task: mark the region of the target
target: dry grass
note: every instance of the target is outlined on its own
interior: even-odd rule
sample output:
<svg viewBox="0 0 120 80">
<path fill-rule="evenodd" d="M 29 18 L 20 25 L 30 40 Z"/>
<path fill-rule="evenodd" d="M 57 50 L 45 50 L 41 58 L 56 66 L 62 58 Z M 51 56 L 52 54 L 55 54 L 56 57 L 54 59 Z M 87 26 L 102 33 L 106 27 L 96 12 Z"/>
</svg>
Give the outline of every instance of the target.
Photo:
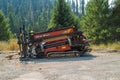
<svg viewBox="0 0 120 80">
<path fill-rule="evenodd" d="M 116 42 L 114 43 L 110 43 L 106 45 L 107 44 L 94 45 L 92 45 L 92 49 L 109 49 L 120 50 L 120 42 Z"/>
<path fill-rule="evenodd" d="M 0 41 L 0 51 L 12 51 L 20 49 L 19 48 L 17 43 L 17 39 L 10 39 L 8 42 L 4 41 Z M 120 50 L 120 42 L 116 42 L 114 43 L 110 43 L 106 45 L 104 44 L 96 45 L 92 45 L 92 49 L 94 50 L 95 49 L 109 49 Z"/>
<path fill-rule="evenodd" d="M 6 42 L 7 41 L 0 41 L 0 51 L 9 51 L 18 50 L 18 48 L 17 39 L 10 39 L 10 40 Z"/>
</svg>

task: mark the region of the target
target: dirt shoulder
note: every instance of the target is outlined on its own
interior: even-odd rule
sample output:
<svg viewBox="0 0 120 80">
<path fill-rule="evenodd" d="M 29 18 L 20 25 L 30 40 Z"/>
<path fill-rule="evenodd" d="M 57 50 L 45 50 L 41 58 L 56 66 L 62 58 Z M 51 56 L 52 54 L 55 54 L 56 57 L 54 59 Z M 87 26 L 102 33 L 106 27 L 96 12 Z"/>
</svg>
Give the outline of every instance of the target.
<svg viewBox="0 0 120 80">
<path fill-rule="evenodd" d="M 116 50 L 97 50 L 95 51 L 94 51 L 89 54 L 85 55 L 82 57 L 67 57 L 57 58 L 53 58 L 47 59 L 49 58 L 41 59 L 32 59 L 28 61 L 19 61 L 19 60 L 18 56 L 13 57 L 13 59 L 12 60 L 8 60 L 5 58 L 6 54 L 0 54 L 0 80 L 120 80 L 120 54 L 119 50 L 115 51 Z"/>
</svg>

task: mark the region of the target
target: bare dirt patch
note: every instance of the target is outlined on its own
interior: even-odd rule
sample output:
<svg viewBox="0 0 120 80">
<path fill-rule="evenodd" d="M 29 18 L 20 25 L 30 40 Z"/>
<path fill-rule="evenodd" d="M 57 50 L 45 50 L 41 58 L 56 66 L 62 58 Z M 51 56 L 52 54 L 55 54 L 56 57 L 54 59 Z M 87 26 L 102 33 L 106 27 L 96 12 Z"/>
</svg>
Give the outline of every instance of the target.
<svg viewBox="0 0 120 80">
<path fill-rule="evenodd" d="M 18 56 L 13 57 L 12 61 L 5 58 L 6 54 L 0 54 L 0 80 L 120 80 L 120 56 L 119 51 L 103 50 L 97 50 L 93 52 L 92 52 L 88 55 L 89 54 L 82 56 L 84 57 L 69 57 L 53 58 L 47 59 L 49 58 L 39 59 L 31 59 L 27 61 L 19 61 L 19 60 Z"/>
</svg>

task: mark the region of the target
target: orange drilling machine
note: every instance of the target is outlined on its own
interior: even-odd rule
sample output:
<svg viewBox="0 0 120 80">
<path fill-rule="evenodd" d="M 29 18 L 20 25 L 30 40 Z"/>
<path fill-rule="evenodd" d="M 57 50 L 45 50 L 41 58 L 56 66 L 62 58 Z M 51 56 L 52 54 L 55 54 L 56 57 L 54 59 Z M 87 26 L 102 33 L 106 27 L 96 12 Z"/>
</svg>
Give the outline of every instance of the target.
<svg viewBox="0 0 120 80">
<path fill-rule="evenodd" d="M 40 57 L 40 58 L 43 57 L 50 57 L 51 55 L 60 54 L 75 54 L 77 56 L 81 56 L 85 53 L 91 51 L 91 50 L 90 46 L 89 41 L 83 33 L 84 32 L 80 31 L 75 27 L 74 26 L 65 28 L 63 29 L 54 29 L 56 28 L 47 31 L 45 32 L 38 33 L 32 32 L 31 31 L 28 35 L 25 29 L 25 26 L 24 26 L 21 28 L 20 29 L 18 37 L 18 42 L 20 49 L 20 53 L 19 53 L 23 59 L 24 58 L 29 57 L 33 58 Z"/>
</svg>

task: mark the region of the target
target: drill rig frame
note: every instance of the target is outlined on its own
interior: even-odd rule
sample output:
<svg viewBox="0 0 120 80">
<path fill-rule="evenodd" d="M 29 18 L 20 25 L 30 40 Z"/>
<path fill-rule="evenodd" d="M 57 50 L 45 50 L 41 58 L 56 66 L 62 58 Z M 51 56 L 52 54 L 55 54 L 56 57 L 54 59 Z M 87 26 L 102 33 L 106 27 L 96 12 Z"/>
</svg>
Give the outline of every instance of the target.
<svg viewBox="0 0 120 80">
<path fill-rule="evenodd" d="M 84 53 L 89 52 L 93 49 L 90 48 L 90 43 L 89 45 L 90 40 L 87 39 L 85 35 L 84 35 L 82 31 L 80 31 L 75 27 L 74 26 L 65 28 L 63 29 L 54 29 L 49 31 L 38 33 L 33 32 L 27 33 L 27 32 L 24 25 L 22 26 L 24 27 L 20 28 L 18 36 L 18 44 L 20 49 L 20 53 L 19 53 L 21 58 L 25 58 L 29 57 L 34 58 L 41 57 L 39 58 L 44 57 L 49 57 L 53 54 L 71 54 L 71 53 L 76 55 L 77 56 L 82 56 Z"/>
</svg>

